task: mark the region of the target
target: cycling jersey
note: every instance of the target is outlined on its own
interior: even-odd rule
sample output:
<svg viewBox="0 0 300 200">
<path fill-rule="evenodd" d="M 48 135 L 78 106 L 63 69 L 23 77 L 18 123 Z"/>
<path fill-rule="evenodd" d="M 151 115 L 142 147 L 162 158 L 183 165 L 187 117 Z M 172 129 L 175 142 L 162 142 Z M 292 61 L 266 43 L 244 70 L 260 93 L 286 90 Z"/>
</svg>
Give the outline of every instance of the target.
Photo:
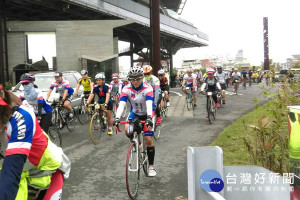
<svg viewBox="0 0 300 200">
<path fill-rule="evenodd" d="M 164 87 L 164 86 L 168 85 L 168 79 L 165 77 L 161 78 L 163 79 L 159 79 L 160 83 L 160 87 Z"/>
<path fill-rule="evenodd" d="M 216 78 L 215 76 L 213 79 L 205 78 L 205 79 L 200 89 L 200 91 L 217 91 L 221 90 L 221 88 L 220 84 Z"/>
<path fill-rule="evenodd" d="M 82 79 L 79 79 L 78 84 L 83 86 L 84 90 L 84 92 L 91 92 L 91 88 L 90 83 L 92 82 L 90 77 L 89 77 L 85 79 L 80 78 Z"/>
<path fill-rule="evenodd" d="M 122 88 L 123 83 L 122 82 L 121 80 L 118 80 L 118 82 L 111 81 L 111 82 L 109 86 L 109 88 L 112 94 L 114 91 L 114 94 L 121 94 Z"/>
<path fill-rule="evenodd" d="M 98 98 L 98 103 L 100 104 L 104 104 L 106 99 L 106 94 L 111 92 L 109 88 L 109 85 L 105 84 L 105 86 L 104 84 L 101 90 L 100 86 L 96 86 L 93 90 L 93 94 L 97 94 Z M 112 101 L 110 97 L 109 102 L 110 104 Z"/>
<path fill-rule="evenodd" d="M 45 189 L 50 185 L 51 175 L 58 169 L 63 172 L 64 178 L 68 178 L 70 170 L 70 162 L 63 152 L 62 149 L 53 144 L 40 127 L 33 111 L 29 108 L 21 104 L 17 109 L 4 127 L 4 134 L 0 132 L 0 153 L 5 152 L 5 161 L 7 158 L 7 162 L 4 161 L 1 172 L 1 180 L 9 180 L 9 183 L 4 184 L 0 184 L 0 200 L 4 196 L 12 191 L 18 191 L 16 199 L 27 199 L 28 192 L 27 189 L 27 184 L 33 185 L 35 187 Z M 25 163 L 21 162 L 18 156 L 23 156 Z M 12 168 L 7 169 L 7 166 L 15 166 Z M 17 171 L 18 166 L 22 169 L 21 171 Z M 20 175 L 21 179 L 15 179 Z M 18 174 L 22 171 L 22 175 Z"/>
<path fill-rule="evenodd" d="M 227 75 L 225 72 L 219 73 L 220 72 L 216 72 L 214 76 L 216 77 L 220 84 L 225 84 L 226 83 Z"/>
<path fill-rule="evenodd" d="M 38 111 L 38 104 L 42 104 L 42 110 L 41 114 L 51 113 L 53 109 L 52 108 L 45 100 L 42 95 L 42 93 L 38 90 L 36 88 L 36 90 L 38 93 L 38 95 L 36 99 L 32 100 L 26 99 L 24 96 L 24 92 L 21 93 L 19 97 L 22 101 L 26 100 L 27 101 L 29 105 L 33 107 L 34 111 L 35 114 L 39 114 Z"/>
<path fill-rule="evenodd" d="M 50 89 L 53 90 L 54 88 L 55 87 L 57 91 L 60 95 L 62 97 L 63 97 L 65 89 L 66 90 L 68 90 L 68 96 L 71 96 L 74 92 L 73 87 L 72 89 L 69 85 L 69 81 L 67 80 L 62 79 L 61 83 L 59 83 L 55 81 L 52 82 L 50 86 Z"/>
<path fill-rule="evenodd" d="M 119 109 L 117 111 L 116 118 L 120 118 L 123 111 L 121 108 L 121 104 L 126 104 L 126 103 L 128 99 L 131 105 L 131 111 L 135 114 L 140 116 L 145 115 L 152 116 L 153 104 L 153 88 L 148 84 L 144 82 L 143 82 L 139 88 L 135 88 L 130 84 L 126 85 L 123 89 L 121 94 L 120 101 Z"/>
<path fill-rule="evenodd" d="M 234 72 L 233 71 L 232 76 L 234 80 L 239 80 L 241 76 L 242 75 L 238 72 Z"/>
<path fill-rule="evenodd" d="M 197 80 L 197 75 L 193 73 L 191 74 L 193 75 L 189 76 L 186 74 L 184 75 L 183 80 L 185 80 L 188 85 L 189 83 L 189 85 L 193 83 L 193 80 L 195 80 L 195 85 L 197 82 L 196 78 Z"/>
<path fill-rule="evenodd" d="M 147 81 L 144 77 L 144 82 L 151 86 L 152 86 L 154 92 L 153 97 L 154 95 L 154 104 L 156 105 L 158 104 L 159 96 L 160 92 L 161 94 L 160 86 L 160 82 L 158 78 L 156 76 L 152 75 L 150 81 Z"/>
</svg>

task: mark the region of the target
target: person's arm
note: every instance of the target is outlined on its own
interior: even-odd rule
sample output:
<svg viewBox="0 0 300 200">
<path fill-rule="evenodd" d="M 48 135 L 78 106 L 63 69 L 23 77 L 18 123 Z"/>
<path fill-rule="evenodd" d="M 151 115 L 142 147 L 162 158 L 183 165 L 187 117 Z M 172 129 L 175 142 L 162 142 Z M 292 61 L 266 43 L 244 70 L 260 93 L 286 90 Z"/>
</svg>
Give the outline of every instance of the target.
<svg viewBox="0 0 300 200">
<path fill-rule="evenodd" d="M 94 85 L 92 81 L 90 79 L 90 83 L 91 93 L 93 92 L 93 85 Z"/>
<path fill-rule="evenodd" d="M 123 112 L 126 105 L 126 103 L 128 99 L 128 89 L 126 88 L 124 88 L 122 92 L 121 91 L 119 106 L 117 110 L 116 117 L 116 119 L 120 119 L 121 116 Z"/>
<path fill-rule="evenodd" d="M 76 98 L 78 94 L 78 90 L 80 86 L 79 82 L 76 87 L 75 93 L 74 95 Z"/>
<path fill-rule="evenodd" d="M 94 97 L 96 92 L 95 93 L 95 88 L 93 88 L 92 92 L 89 96 L 87 100 L 87 104 L 89 104 L 91 102 Z"/>
<path fill-rule="evenodd" d="M 185 82 L 187 81 L 183 80 L 182 85 L 183 88 L 185 86 Z"/>
<path fill-rule="evenodd" d="M 62 99 L 63 102 L 66 98 L 68 93 L 68 89 L 69 88 L 65 89 Z"/>
<path fill-rule="evenodd" d="M 49 89 L 49 90 L 46 96 L 46 100 L 47 102 L 49 98 L 52 91 L 52 89 Z"/>
<path fill-rule="evenodd" d="M 27 158 L 28 157 L 24 154 L 15 154 L 11 155 L 7 155 L 4 160 L 0 176 L 0 199 L 10 200 L 14 200 L 16 197 L 19 187 L 19 185 L 24 164 Z"/>
<path fill-rule="evenodd" d="M 105 104 L 107 105 L 109 102 L 110 97 L 110 93 L 107 92 L 106 95 Z"/>
</svg>

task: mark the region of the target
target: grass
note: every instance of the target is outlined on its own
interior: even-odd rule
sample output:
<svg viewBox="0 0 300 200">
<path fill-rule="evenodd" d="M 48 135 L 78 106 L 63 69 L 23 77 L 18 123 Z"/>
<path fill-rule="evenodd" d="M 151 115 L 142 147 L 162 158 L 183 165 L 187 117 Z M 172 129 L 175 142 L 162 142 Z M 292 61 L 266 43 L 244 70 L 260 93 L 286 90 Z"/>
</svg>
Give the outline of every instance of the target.
<svg viewBox="0 0 300 200">
<path fill-rule="evenodd" d="M 248 136 L 248 132 L 245 130 L 244 123 L 249 124 L 257 124 L 258 119 L 265 115 L 268 116 L 268 107 L 274 105 L 271 103 L 275 100 L 272 100 L 259 107 L 235 121 L 234 123 L 223 130 L 218 137 L 210 146 L 217 146 L 221 147 L 223 151 L 224 165 L 253 165 L 252 160 L 243 140 L 244 137 Z"/>
</svg>

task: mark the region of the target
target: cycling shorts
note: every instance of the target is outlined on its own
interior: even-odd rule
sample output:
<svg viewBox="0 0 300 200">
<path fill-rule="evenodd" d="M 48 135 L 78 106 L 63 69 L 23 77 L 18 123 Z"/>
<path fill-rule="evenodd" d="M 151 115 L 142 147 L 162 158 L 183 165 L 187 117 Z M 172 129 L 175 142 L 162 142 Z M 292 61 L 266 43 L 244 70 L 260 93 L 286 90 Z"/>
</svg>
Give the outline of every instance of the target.
<svg viewBox="0 0 300 200">
<path fill-rule="evenodd" d="M 220 84 L 222 90 L 226 90 L 227 88 L 225 82 L 224 84 Z"/>
<path fill-rule="evenodd" d="M 186 84 L 185 87 L 189 87 L 193 87 L 192 92 L 192 93 L 196 93 L 197 89 L 197 86 L 194 86 L 194 88 L 192 84 Z"/>
<path fill-rule="evenodd" d="M 138 119 L 142 120 L 146 120 L 147 119 L 147 115 L 143 115 L 141 116 L 137 115 L 131 111 L 130 112 L 128 117 L 127 120 L 130 119 L 134 120 L 137 116 L 138 118 Z M 151 131 L 148 131 L 148 129 L 145 125 L 144 128 L 144 135 L 147 136 L 153 136 L 155 123 L 154 119 L 156 118 L 152 117 L 152 119 L 153 127 Z M 154 115 L 154 110 L 152 115 L 153 117 Z"/>
</svg>

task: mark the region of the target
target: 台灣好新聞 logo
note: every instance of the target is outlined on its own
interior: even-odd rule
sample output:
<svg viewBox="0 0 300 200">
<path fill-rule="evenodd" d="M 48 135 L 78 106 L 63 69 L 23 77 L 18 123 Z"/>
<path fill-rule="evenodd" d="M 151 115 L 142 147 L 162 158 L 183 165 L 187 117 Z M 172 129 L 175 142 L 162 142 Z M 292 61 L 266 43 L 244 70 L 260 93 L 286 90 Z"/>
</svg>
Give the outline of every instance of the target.
<svg viewBox="0 0 300 200">
<path fill-rule="evenodd" d="M 222 191 L 224 187 L 224 183 L 220 174 L 215 170 L 210 169 L 203 172 L 200 176 L 199 181 L 201 188 L 208 192 L 218 192 Z"/>
</svg>

